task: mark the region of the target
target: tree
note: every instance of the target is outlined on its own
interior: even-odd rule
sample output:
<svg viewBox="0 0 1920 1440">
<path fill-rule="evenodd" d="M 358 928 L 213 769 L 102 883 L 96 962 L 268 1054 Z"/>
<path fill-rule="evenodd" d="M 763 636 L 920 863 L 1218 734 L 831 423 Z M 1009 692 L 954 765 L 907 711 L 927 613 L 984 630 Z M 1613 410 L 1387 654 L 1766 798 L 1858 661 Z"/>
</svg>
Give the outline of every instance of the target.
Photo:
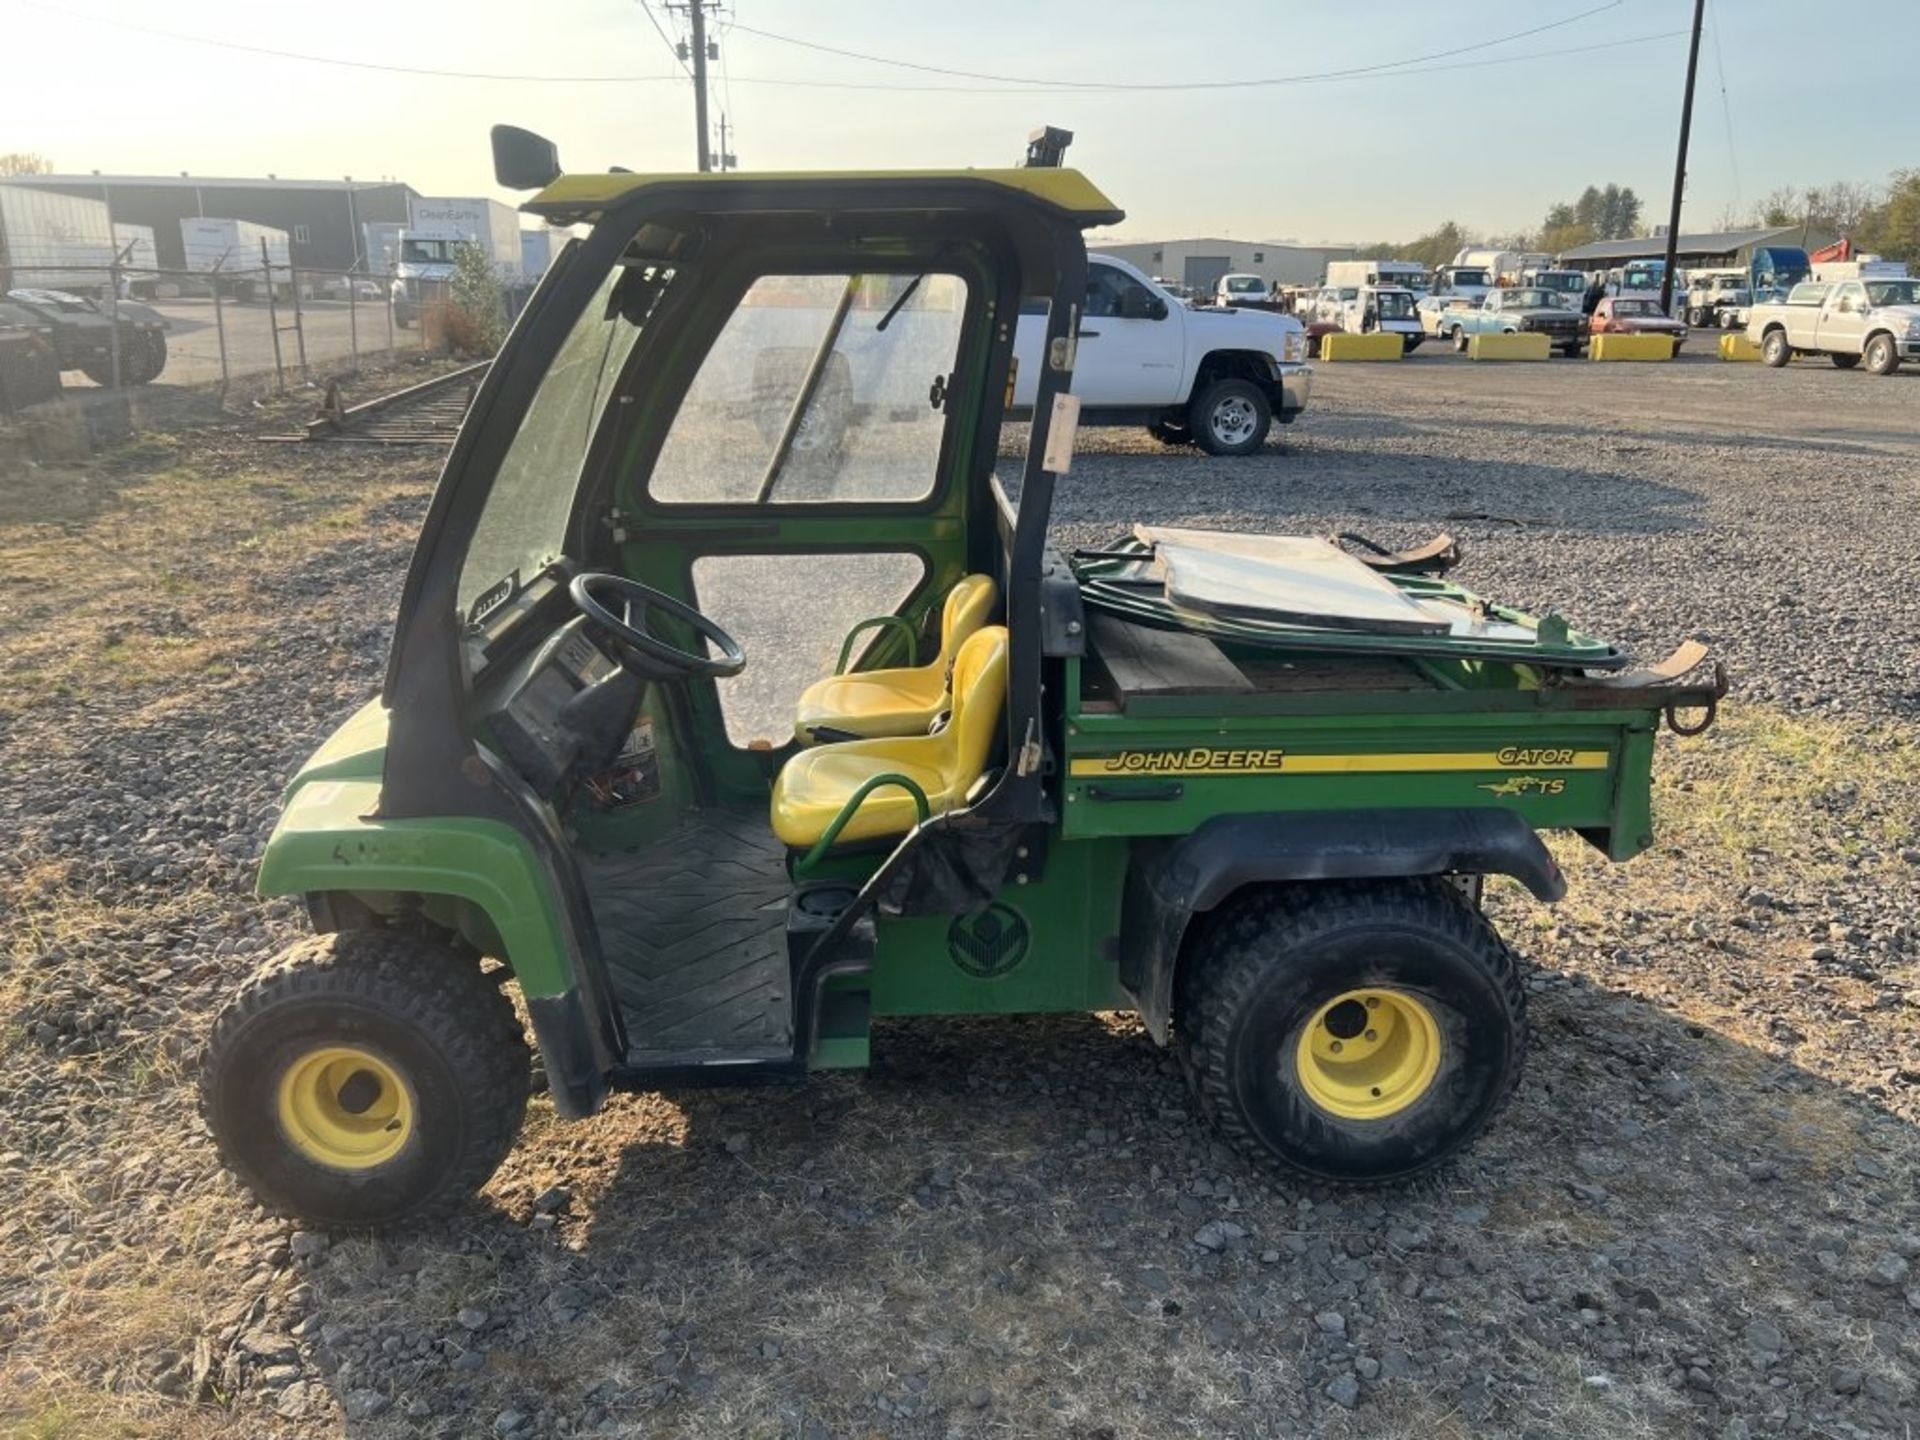
<svg viewBox="0 0 1920 1440">
<path fill-rule="evenodd" d="M 1873 237 L 1873 247 L 1888 258 L 1904 260 L 1911 266 L 1920 265 L 1920 170 L 1908 169 L 1893 173 Z"/>
<path fill-rule="evenodd" d="M 1548 228 L 1582 227 L 1591 232 L 1591 238 L 1604 239 L 1628 238 L 1638 230 L 1643 204 L 1632 189 L 1610 182 L 1605 187 L 1587 186 L 1572 205 L 1558 204 L 1549 209 Z"/>
<path fill-rule="evenodd" d="M 51 174 L 54 166 L 46 157 L 32 152 L 0 152 L 0 176 L 13 176 Z"/>
<path fill-rule="evenodd" d="M 1597 238 L 1593 227 L 1575 222 L 1559 225 L 1550 225 L 1541 232 L 1537 248 L 1545 253 L 1556 255 L 1590 242 Z"/>
<path fill-rule="evenodd" d="M 464 243 L 454 246 L 454 272 L 450 282 L 450 304 L 447 326 L 448 343 L 456 353 L 490 357 L 498 348 L 506 330 L 505 294 L 486 251 L 479 245 Z"/>
</svg>

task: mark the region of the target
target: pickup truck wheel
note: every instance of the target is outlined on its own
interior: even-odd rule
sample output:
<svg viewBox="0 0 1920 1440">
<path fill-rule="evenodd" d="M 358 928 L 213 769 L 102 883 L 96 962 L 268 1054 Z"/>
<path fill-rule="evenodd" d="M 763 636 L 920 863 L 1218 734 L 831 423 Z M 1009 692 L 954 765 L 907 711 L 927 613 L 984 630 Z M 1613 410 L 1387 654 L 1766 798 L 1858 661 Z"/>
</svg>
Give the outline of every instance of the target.
<svg viewBox="0 0 1920 1440">
<path fill-rule="evenodd" d="M 1468 335 L 1462 326 L 1454 326 L 1450 333 L 1452 347 L 1456 353 L 1465 353 L 1468 348 Z"/>
<path fill-rule="evenodd" d="M 1267 396 L 1259 387 L 1244 379 L 1229 378 L 1213 381 L 1189 406 L 1189 421 L 1194 438 L 1204 450 L 1213 455 L 1242 455 L 1257 451 L 1265 441 L 1271 424 L 1271 409 Z"/>
<path fill-rule="evenodd" d="M 1469 1143 L 1509 1098 L 1520 1076 L 1527 1038 L 1525 999 L 1514 956 L 1468 897 L 1443 878 L 1251 889 L 1206 921 L 1183 963 L 1175 1021 L 1182 1061 L 1201 1110 L 1222 1136 L 1255 1163 L 1330 1182 L 1375 1183 L 1404 1179 L 1430 1169 Z"/>
<path fill-rule="evenodd" d="M 1777 329 L 1767 332 L 1762 341 L 1762 362 L 1770 368 L 1783 368 L 1788 365 L 1792 357 L 1792 349 L 1784 330 Z"/>
<path fill-rule="evenodd" d="M 1883 333 L 1875 335 L 1868 341 L 1864 354 L 1866 368 L 1875 375 L 1882 376 L 1893 374 L 1900 367 L 1900 356 L 1891 336 Z"/>
<path fill-rule="evenodd" d="M 1862 356 L 1853 354 L 1833 353 L 1830 358 L 1835 367 L 1844 370 L 1849 370 L 1859 365 Z"/>
<path fill-rule="evenodd" d="M 208 1042 L 201 1072 L 201 1110 L 226 1163 L 266 1207 L 322 1227 L 357 1228 L 415 1222 L 445 1214 L 481 1188 L 510 1150 L 524 1114 L 529 1087 L 529 1049 L 512 1005 L 473 957 L 429 939 L 387 931 L 347 930 L 299 941 L 261 968 L 219 1014 Z"/>
</svg>

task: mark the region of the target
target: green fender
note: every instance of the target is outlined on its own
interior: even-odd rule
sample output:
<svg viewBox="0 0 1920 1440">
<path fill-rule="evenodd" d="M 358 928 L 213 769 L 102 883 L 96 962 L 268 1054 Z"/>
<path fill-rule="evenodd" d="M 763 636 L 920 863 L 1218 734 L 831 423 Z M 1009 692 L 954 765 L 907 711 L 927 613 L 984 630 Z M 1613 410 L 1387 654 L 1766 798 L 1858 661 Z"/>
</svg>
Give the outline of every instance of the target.
<svg viewBox="0 0 1920 1440">
<path fill-rule="evenodd" d="M 375 704 L 356 714 L 320 748 L 289 786 L 283 812 L 263 854 L 257 888 L 264 897 L 345 891 L 382 910 L 384 897 L 420 895 L 436 918 L 455 921 L 475 941 L 495 942 L 529 999 L 562 995 L 574 988 L 573 968 L 557 904 L 540 861 L 525 837 L 502 822 L 472 817 L 376 819 L 385 736 L 385 713 Z"/>
</svg>

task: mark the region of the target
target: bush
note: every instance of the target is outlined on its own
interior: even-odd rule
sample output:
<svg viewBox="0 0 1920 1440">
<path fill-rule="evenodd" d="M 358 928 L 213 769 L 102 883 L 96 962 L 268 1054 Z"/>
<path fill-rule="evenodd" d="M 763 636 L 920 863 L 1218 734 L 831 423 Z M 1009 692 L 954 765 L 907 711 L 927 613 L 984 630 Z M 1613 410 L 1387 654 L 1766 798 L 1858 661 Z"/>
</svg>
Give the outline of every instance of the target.
<svg viewBox="0 0 1920 1440">
<path fill-rule="evenodd" d="M 450 285 L 450 307 L 446 319 L 446 341 L 456 354 L 484 357 L 495 353 L 504 337 L 506 326 L 505 294 L 485 250 L 474 244 L 459 244 L 454 251 L 454 270 Z"/>
</svg>

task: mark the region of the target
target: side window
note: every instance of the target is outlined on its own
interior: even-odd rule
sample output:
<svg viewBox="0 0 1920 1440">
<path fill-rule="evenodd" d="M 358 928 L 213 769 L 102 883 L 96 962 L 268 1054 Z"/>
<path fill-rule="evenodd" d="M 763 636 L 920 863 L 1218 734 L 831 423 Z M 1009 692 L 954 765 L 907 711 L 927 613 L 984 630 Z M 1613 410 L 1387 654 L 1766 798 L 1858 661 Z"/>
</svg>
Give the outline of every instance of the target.
<svg viewBox="0 0 1920 1440">
<path fill-rule="evenodd" d="M 1107 265 L 1089 264 L 1084 313 L 1085 318 L 1112 318 L 1121 315 L 1121 298 L 1126 278 L 1123 273 Z"/>
<path fill-rule="evenodd" d="M 694 603 L 739 641 L 750 659 L 742 674 L 715 682 L 729 741 L 742 749 L 761 739 L 778 746 L 792 736 L 796 704 L 806 686 L 832 673 L 846 633 L 861 619 L 896 612 L 925 578 L 925 565 L 919 555 L 901 552 L 860 552 L 704 556 L 692 563 Z M 874 634 L 871 630 L 856 641 L 852 665 Z"/>
<path fill-rule="evenodd" d="M 1836 308 L 1841 311 L 1851 313 L 1863 310 L 1864 290 L 1858 283 L 1847 283 L 1838 290 Z"/>
<path fill-rule="evenodd" d="M 749 288 L 706 356 L 667 436 L 649 481 L 650 497 L 667 504 L 741 505 L 922 500 L 932 493 L 946 414 L 929 400 L 953 372 L 967 297 L 966 282 L 951 274 L 763 275 Z M 798 410 L 798 423 L 783 453 L 781 442 Z"/>
</svg>

